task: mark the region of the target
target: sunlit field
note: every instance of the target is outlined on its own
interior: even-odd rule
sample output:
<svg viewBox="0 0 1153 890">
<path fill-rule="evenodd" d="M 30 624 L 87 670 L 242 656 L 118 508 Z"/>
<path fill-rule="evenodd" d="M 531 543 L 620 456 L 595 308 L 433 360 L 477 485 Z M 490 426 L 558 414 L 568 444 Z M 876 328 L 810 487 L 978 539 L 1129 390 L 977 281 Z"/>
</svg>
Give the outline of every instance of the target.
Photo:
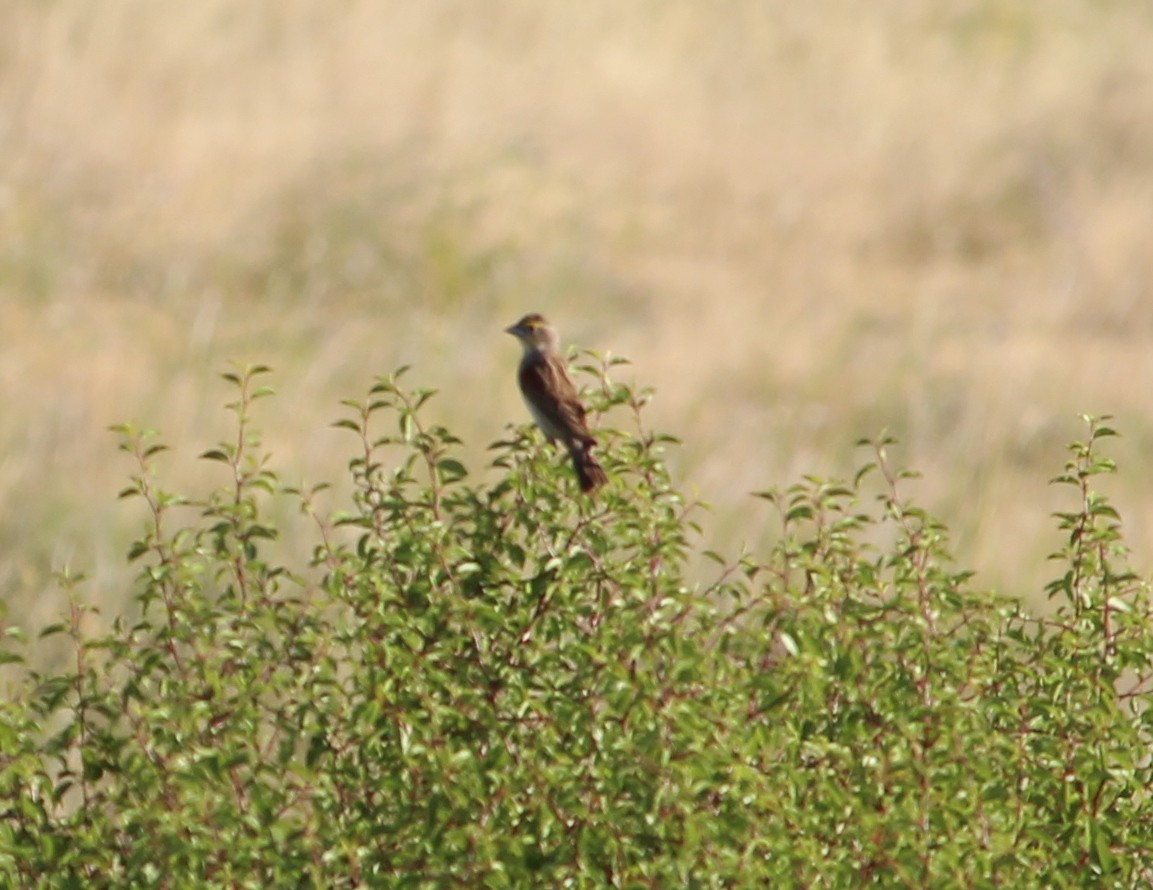
<svg viewBox="0 0 1153 890">
<path fill-rule="evenodd" d="M 501 329 L 529 310 L 548 314 L 569 344 L 629 357 L 625 377 L 655 388 L 648 422 L 684 440 L 670 460 L 685 489 L 713 506 L 700 517 L 708 543 L 729 555 L 774 535 L 772 516 L 749 492 L 811 476 L 849 478 L 868 456 L 853 443 L 885 429 L 900 440 L 896 460 L 923 473 L 911 494 L 950 526 L 958 559 L 984 583 L 1041 602 L 1047 555 L 1062 543 L 1048 514 L 1071 504 L 1046 481 L 1060 471 L 1082 412 L 1114 415 L 1121 472 L 1112 491 L 1141 566 L 1153 541 L 1153 113 L 1153 6 L 1080 0 L 880 3 L 659 0 L 549 4 L 522 0 L 322 3 L 297 0 L 117 3 L 22 0 L 7 4 L 0 40 L 0 589 L 13 620 L 35 624 L 56 617 L 65 601 L 50 575 L 64 566 L 91 576 L 84 593 L 113 611 L 127 598 L 126 544 L 144 518 L 138 505 L 115 500 L 133 468 L 107 427 L 127 420 L 158 429 L 173 451 L 161 464 L 167 486 L 192 494 L 224 481 L 219 466 L 196 458 L 230 430 L 219 373 L 232 361 L 270 364 L 277 395 L 256 413 L 284 482 L 339 481 L 356 442 L 330 423 L 381 374 L 411 363 L 409 382 L 441 390 L 429 413 L 464 439 L 468 465 L 483 478 L 488 444 L 528 418 L 514 387 L 518 347 Z"/>
</svg>

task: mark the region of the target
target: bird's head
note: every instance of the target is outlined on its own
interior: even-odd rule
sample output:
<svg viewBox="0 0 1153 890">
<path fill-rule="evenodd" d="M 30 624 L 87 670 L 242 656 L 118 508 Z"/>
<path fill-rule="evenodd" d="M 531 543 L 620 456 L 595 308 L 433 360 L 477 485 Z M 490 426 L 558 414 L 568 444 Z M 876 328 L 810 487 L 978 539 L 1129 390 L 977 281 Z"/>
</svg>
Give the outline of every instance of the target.
<svg viewBox="0 0 1153 890">
<path fill-rule="evenodd" d="M 556 349 L 559 344 L 558 336 L 556 331 L 543 316 L 537 313 L 531 313 L 526 315 L 513 325 L 505 329 L 507 333 L 517 337 L 525 349 L 535 351 L 540 350 L 544 351 Z"/>
</svg>

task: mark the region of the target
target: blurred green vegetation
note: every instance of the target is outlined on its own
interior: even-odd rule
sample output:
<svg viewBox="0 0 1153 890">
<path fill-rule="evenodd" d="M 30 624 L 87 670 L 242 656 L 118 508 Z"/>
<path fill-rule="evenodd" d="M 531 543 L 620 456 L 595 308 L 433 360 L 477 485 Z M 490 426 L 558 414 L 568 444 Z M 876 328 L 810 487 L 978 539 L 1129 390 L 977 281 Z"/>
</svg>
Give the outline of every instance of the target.
<svg viewBox="0 0 1153 890">
<path fill-rule="evenodd" d="M 32 639 L 8 626 L 0 638 L 0 877 L 19 888 L 220 887 L 952 887 L 1143 888 L 1149 885 L 1153 766 L 1147 756 L 1153 689 L 1150 586 L 1131 570 L 1120 515 L 1097 485 L 1113 471 L 1113 428 L 1092 417 L 1063 465 L 1047 616 L 980 588 L 951 555 L 948 528 L 906 495 L 913 474 L 894 466 L 891 439 L 874 440 L 851 482 L 815 479 L 758 493 L 778 527 L 778 543 L 731 559 L 701 549 L 696 504 L 674 485 L 665 462 L 676 441 L 648 426 L 648 393 L 610 379 L 620 362 L 583 354 L 580 364 L 608 483 L 592 498 L 580 495 L 568 459 L 528 425 L 509 426 L 487 456 L 495 479 L 478 481 L 457 435 L 434 420 L 436 398 L 398 370 L 346 405 L 337 426 L 348 461 L 344 496 L 322 484 L 286 485 L 264 443 L 267 367 L 229 371 L 231 429 L 199 458 L 218 478 L 203 490 L 172 489 L 164 469 L 175 463 L 158 435 L 126 425 L 116 430 L 134 468 L 121 496 L 140 505 L 145 517 L 132 548 L 131 606 L 104 633 L 94 627 L 83 580 L 67 578 L 68 614 Z M 309 545 L 285 552 L 277 502 L 294 506 Z M 68 657 L 47 669 L 34 667 L 44 647 L 61 644 Z M 693 555 L 709 563 L 706 584 L 689 578 Z"/>
</svg>

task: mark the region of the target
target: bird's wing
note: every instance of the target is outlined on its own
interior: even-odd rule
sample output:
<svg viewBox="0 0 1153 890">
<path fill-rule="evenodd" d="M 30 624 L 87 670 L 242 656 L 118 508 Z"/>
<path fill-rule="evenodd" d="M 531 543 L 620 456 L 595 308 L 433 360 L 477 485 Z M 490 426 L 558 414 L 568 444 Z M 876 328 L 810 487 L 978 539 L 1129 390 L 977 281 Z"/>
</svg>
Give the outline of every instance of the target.
<svg viewBox="0 0 1153 890">
<path fill-rule="evenodd" d="M 585 410 L 580 401 L 577 390 L 562 361 L 552 356 L 540 356 L 522 363 L 519 374 L 519 382 L 526 399 L 557 429 L 557 433 L 567 439 L 582 441 L 590 439 L 585 417 Z"/>
</svg>

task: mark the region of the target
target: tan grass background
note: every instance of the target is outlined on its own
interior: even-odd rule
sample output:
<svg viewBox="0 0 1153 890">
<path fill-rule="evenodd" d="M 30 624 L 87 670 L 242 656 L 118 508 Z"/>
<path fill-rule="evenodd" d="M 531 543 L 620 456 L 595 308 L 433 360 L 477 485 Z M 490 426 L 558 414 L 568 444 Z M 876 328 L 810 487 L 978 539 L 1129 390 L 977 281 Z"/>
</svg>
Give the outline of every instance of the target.
<svg viewBox="0 0 1153 890">
<path fill-rule="evenodd" d="M 90 594 L 114 608 L 125 596 L 124 544 L 143 516 L 113 498 L 132 469 L 105 428 L 125 419 L 160 428 L 175 451 L 164 465 L 172 488 L 205 486 L 217 477 L 193 458 L 229 428 L 217 374 L 229 359 L 272 364 L 281 396 L 258 413 L 285 479 L 336 479 L 353 450 L 346 434 L 328 429 L 340 398 L 360 396 L 375 375 L 412 362 L 412 381 L 444 389 L 432 413 L 467 439 L 474 468 L 507 421 L 526 419 L 511 380 L 517 347 L 500 329 L 528 309 L 552 315 L 569 341 L 631 357 L 636 381 L 657 387 L 651 422 L 685 439 L 675 472 L 716 509 L 704 520 L 709 541 L 729 552 L 772 535 L 767 512 L 746 494 L 802 475 L 849 476 L 863 458 L 852 442 L 886 428 L 902 440 L 898 460 L 924 473 L 912 492 L 952 527 L 959 556 L 985 583 L 1033 597 L 1049 573 L 1043 556 L 1061 543 L 1047 514 L 1072 502 L 1049 486 L 1084 411 L 1116 414 L 1123 475 L 1111 485 L 1140 562 L 1153 541 L 1150 400 L 1153 365 L 1153 5 L 1095 0 L 817 0 L 811 3 L 741 0 L 319 2 L 314 0 L 13 1 L 4 8 L 0 46 L 0 589 L 16 618 L 40 622 L 62 608 L 47 573 L 66 564 L 91 573 Z"/>
</svg>

